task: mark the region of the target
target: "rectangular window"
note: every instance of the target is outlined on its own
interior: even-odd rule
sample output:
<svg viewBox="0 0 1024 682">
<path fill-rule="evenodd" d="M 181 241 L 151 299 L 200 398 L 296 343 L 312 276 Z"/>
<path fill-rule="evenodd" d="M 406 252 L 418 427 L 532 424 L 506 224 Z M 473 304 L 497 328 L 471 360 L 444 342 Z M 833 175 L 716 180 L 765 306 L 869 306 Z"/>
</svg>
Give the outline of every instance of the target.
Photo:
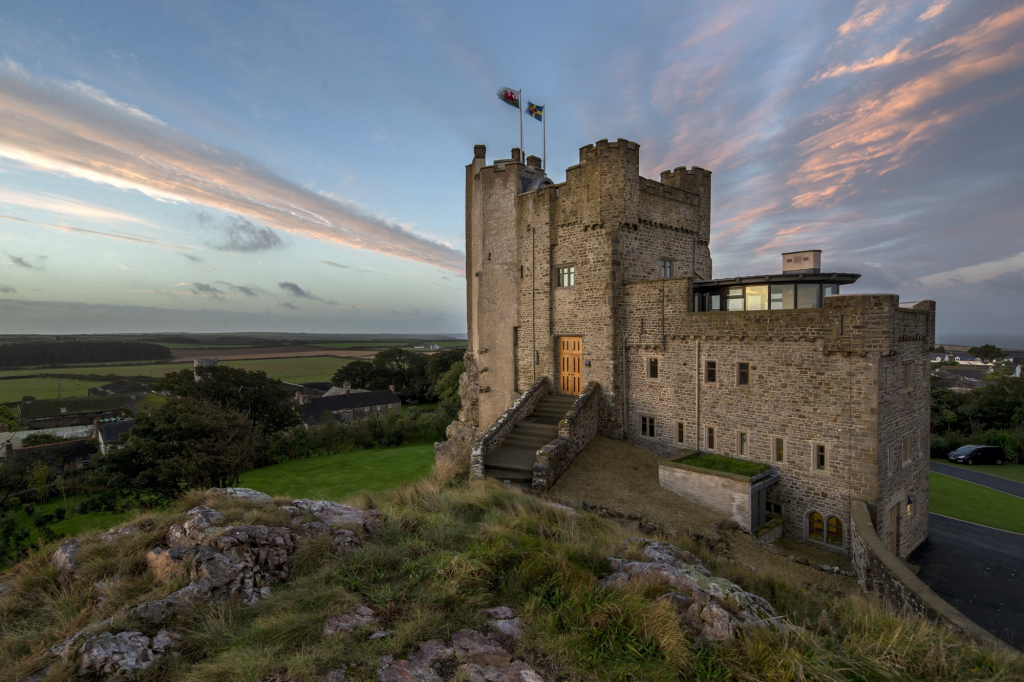
<svg viewBox="0 0 1024 682">
<path fill-rule="evenodd" d="M 784 462 L 785 452 L 785 442 L 783 438 L 776 437 L 774 440 L 774 461 L 779 463 Z"/>
<path fill-rule="evenodd" d="M 575 285 L 575 266 L 558 267 L 557 287 L 570 287 Z"/>
<path fill-rule="evenodd" d="M 673 275 L 672 270 L 672 261 L 664 259 L 660 261 L 660 273 L 661 279 L 671 279 Z"/>
<path fill-rule="evenodd" d="M 766 510 L 769 514 L 778 515 L 782 515 L 782 505 L 776 502 L 766 501 Z"/>
<path fill-rule="evenodd" d="M 711 450 L 715 450 L 715 433 L 713 427 L 707 427 L 706 432 L 706 449 Z"/>
<path fill-rule="evenodd" d="M 737 384 L 740 386 L 748 386 L 750 383 L 750 367 L 749 363 L 744 363 L 738 363 L 737 380 Z"/>
<path fill-rule="evenodd" d="M 725 290 L 726 295 L 725 308 L 728 311 L 744 311 L 744 287 L 740 287 L 732 287 Z"/>
<path fill-rule="evenodd" d="M 795 284 L 772 284 L 770 287 L 770 310 L 784 310 L 795 309 Z"/>
<path fill-rule="evenodd" d="M 654 417 L 645 416 L 641 416 L 641 436 L 649 438 L 655 438 L 655 421 Z"/>
<path fill-rule="evenodd" d="M 684 422 L 677 422 L 677 443 L 682 444 L 685 440 L 685 426 Z"/>
<path fill-rule="evenodd" d="M 819 298 L 820 292 L 819 284 L 815 283 L 801 283 L 797 285 L 797 303 L 796 307 L 799 309 L 820 308 L 821 306 Z"/>
<path fill-rule="evenodd" d="M 818 444 L 814 446 L 815 448 L 815 470 L 825 471 L 827 467 L 827 457 L 826 446 Z"/>
<path fill-rule="evenodd" d="M 903 453 L 902 451 L 903 462 L 906 463 L 910 461 L 912 456 L 912 440 L 913 442 L 912 435 L 908 434 L 903 437 Z"/>
<path fill-rule="evenodd" d="M 822 286 L 822 290 L 823 298 L 839 294 L 839 285 L 834 283 L 823 283 Z"/>
<path fill-rule="evenodd" d="M 737 438 L 737 448 L 738 456 L 745 457 L 748 455 L 748 434 L 745 432 L 739 432 Z"/>
<path fill-rule="evenodd" d="M 711 292 L 705 294 L 705 310 L 710 311 L 721 311 L 721 295 L 718 293 L 709 293 Z"/>
<path fill-rule="evenodd" d="M 910 360 L 903 364 L 903 389 L 909 389 L 913 387 L 913 364 Z"/>
<path fill-rule="evenodd" d="M 653 379 L 657 379 L 658 377 L 659 366 L 658 365 L 659 362 L 657 358 L 649 358 L 648 361 L 648 377 Z"/>
<path fill-rule="evenodd" d="M 705 381 L 708 383 L 716 383 L 716 361 L 706 361 Z"/>
<path fill-rule="evenodd" d="M 769 306 L 768 295 L 768 285 L 758 285 L 754 286 L 745 286 L 746 294 L 745 298 L 747 311 L 757 311 L 768 310 Z"/>
</svg>

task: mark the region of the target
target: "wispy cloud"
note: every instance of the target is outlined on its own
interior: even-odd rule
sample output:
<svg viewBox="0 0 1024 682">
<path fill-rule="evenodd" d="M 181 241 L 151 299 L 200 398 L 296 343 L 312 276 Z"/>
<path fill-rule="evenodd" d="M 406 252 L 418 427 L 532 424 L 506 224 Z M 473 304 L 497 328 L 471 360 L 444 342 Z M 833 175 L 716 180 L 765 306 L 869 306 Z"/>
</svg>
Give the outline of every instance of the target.
<svg viewBox="0 0 1024 682">
<path fill-rule="evenodd" d="M 278 286 L 289 293 L 293 296 L 330 305 L 338 305 L 338 301 L 328 300 L 314 294 L 294 283 L 285 281 L 287 282 L 280 282 Z"/>
<path fill-rule="evenodd" d="M 123 102 L 119 102 L 87 84 L 62 82 L 31 75 L 18 65 L 8 60 L 0 66 L 0 157 L 34 169 L 138 191 L 161 201 L 186 202 L 240 216 L 273 229 L 350 248 L 364 249 L 457 272 L 464 269 L 464 256 L 454 249 L 413 234 L 398 225 L 289 182 L 250 159 L 196 139 Z"/>
<path fill-rule="evenodd" d="M 0 284 L 0 293 L 17 293 L 17 290 L 13 286 Z"/>
<path fill-rule="evenodd" d="M 21 268 L 33 270 L 41 270 L 45 269 L 45 262 L 48 258 L 42 255 L 28 256 L 18 256 L 8 252 L 7 254 L 11 264 Z"/>
<path fill-rule="evenodd" d="M 224 299 L 224 291 L 221 290 L 211 285 L 203 283 L 193 283 L 191 290 L 195 295 L 211 298 L 220 299 Z"/>
<path fill-rule="evenodd" d="M 119 222 L 150 226 L 150 222 L 140 217 L 82 201 L 74 200 L 45 193 L 25 192 L 6 189 L 0 189 L 0 204 L 43 211 L 77 219 L 100 223 Z"/>
<path fill-rule="evenodd" d="M 219 281 L 216 283 L 226 287 L 230 290 L 238 294 L 248 297 L 257 297 L 268 292 L 257 285 L 237 285 L 223 281 Z"/>
<path fill-rule="evenodd" d="M 346 269 L 350 268 L 350 266 L 342 264 L 332 261 L 321 260 L 317 260 L 317 262 L 336 268 Z"/>
<path fill-rule="evenodd" d="M 282 307 L 283 307 L 287 308 L 291 310 L 298 310 L 298 306 L 293 303 L 289 301 L 285 301 L 278 304 Z"/>
<path fill-rule="evenodd" d="M 228 221 L 227 225 L 221 228 L 222 233 L 222 240 L 209 245 L 216 250 L 245 253 L 274 249 L 285 246 L 285 242 L 269 227 L 259 225 L 239 216 L 233 216 Z M 200 222 L 208 224 L 211 220 L 207 219 Z"/>
</svg>

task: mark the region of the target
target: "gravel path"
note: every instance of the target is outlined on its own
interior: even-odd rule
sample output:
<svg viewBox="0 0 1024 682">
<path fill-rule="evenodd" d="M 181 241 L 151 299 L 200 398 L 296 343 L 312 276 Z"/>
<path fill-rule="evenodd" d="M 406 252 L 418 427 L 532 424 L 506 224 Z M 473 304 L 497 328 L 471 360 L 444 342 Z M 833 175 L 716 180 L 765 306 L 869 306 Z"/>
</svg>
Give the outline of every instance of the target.
<svg viewBox="0 0 1024 682">
<path fill-rule="evenodd" d="M 645 522 L 659 524 L 669 535 L 688 536 L 695 532 L 707 536 L 718 534 L 718 524 L 727 520 L 724 516 L 684 499 L 660 486 L 658 476 L 659 456 L 644 448 L 626 442 L 597 437 L 584 450 L 569 469 L 549 492 L 549 497 L 566 504 L 586 502 L 623 516 L 639 515 Z M 823 571 L 788 560 L 787 555 L 803 556 L 812 564 L 835 566 L 851 571 L 848 557 L 784 538 L 774 544 L 783 554 L 775 553 L 743 531 L 735 530 L 725 532 L 732 560 L 744 568 L 766 571 L 801 586 L 846 594 L 859 592 L 856 579 Z"/>
</svg>

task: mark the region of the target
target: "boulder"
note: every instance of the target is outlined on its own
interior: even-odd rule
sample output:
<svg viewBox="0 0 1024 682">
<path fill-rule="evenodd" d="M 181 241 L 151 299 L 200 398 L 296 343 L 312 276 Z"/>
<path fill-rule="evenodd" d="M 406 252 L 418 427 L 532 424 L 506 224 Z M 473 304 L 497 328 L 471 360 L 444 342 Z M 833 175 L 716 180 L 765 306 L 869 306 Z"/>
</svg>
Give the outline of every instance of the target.
<svg viewBox="0 0 1024 682">
<path fill-rule="evenodd" d="M 200 548 L 192 564 L 190 573 L 193 581 L 207 580 L 210 586 L 210 595 L 216 598 L 240 597 L 243 602 L 252 604 L 270 595 L 270 587 L 273 583 L 287 579 L 289 571 L 288 558 L 295 548 L 300 537 L 293 531 L 286 528 L 257 525 L 245 525 L 225 528 L 221 535 L 213 538 Z"/>
<path fill-rule="evenodd" d="M 252 489 L 246 488 L 230 487 L 232 488 L 211 488 L 206 492 L 214 492 L 228 495 L 235 498 L 257 502 L 269 502 L 273 499 L 269 495 Z"/>
<path fill-rule="evenodd" d="M 454 649 L 446 645 L 440 640 L 430 640 L 421 644 L 418 651 L 407 659 L 391 663 L 378 672 L 378 679 L 382 682 L 441 682 L 442 678 L 434 666 L 442 661 L 451 658 L 455 655 Z"/>
<path fill-rule="evenodd" d="M 50 562 L 57 570 L 59 577 L 71 578 L 76 570 L 75 559 L 81 547 L 81 541 L 73 538 L 67 541 L 58 547 L 50 557 Z"/>
<path fill-rule="evenodd" d="M 507 651 L 492 639 L 475 630 L 464 629 L 452 634 L 452 644 L 456 655 L 463 664 L 472 664 L 483 668 L 490 667 L 502 670 L 507 669 L 511 662 L 511 658 Z"/>
<path fill-rule="evenodd" d="M 520 638 L 523 634 L 523 630 L 521 622 L 514 610 L 507 606 L 503 606 L 490 609 L 486 612 L 487 624 L 494 630 L 501 635 L 515 639 Z"/>
<path fill-rule="evenodd" d="M 172 547 L 168 550 L 158 547 L 149 551 L 146 556 L 146 563 L 157 579 L 162 582 L 172 582 L 185 577 L 187 572 L 186 567 L 186 560 L 195 553 L 195 547 Z"/>
<path fill-rule="evenodd" d="M 210 533 L 209 529 L 217 522 L 223 519 L 224 515 L 220 512 L 204 506 L 200 506 L 189 510 L 183 523 L 172 525 L 166 534 L 165 541 L 170 547 L 189 547 L 201 544 Z"/>
<path fill-rule="evenodd" d="M 79 675 L 94 673 L 109 675 L 128 673 L 132 674 L 149 668 L 157 657 L 150 645 L 150 638 L 138 631 L 128 631 L 115 634 L 108 632 L 85 637 L 81 647 L 81 655 L 79 663 Z"/>
<path fill-rule="evenodd" d="M 332 527 L 340 526 L 361 527 L 367 534 L 371 535 L 375 532 L 383 517 L 382 513 L 377 510 L 364 510 L 359 508 L 330 501 L 299 499 L 293 501 L 291 505 L 281 507 L 286 510 L 297 510 L 305 512 L 313 516 L 320 522 Z"/>
<path fill-rule="evenodd" d="M 324 636 L 330 636 L 345 632 L 350 632 L 360 627 L 368 625 L 376 622 L 375 613 L 367 607 L 360 605 L 351 613 L 330 617 L 325 624 L 324 629 Z"/>
</svg>

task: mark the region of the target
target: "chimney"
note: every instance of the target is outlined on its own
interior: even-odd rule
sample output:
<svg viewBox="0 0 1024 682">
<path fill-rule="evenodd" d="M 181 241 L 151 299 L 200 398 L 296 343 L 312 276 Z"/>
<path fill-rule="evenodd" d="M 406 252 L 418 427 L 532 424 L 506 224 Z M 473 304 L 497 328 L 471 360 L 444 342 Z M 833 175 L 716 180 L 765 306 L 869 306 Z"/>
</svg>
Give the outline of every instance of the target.
<svg viewBox="0 0 1024 682">
<path fill-rule="evenodd" d="M 820 273 L 821 267 L 821 250 L 805 250 L 803 251 L 783 253 L 783 268 L 782 272 L 785 274 L 815 274 Z"/>
<path fill-rule="evenodd" d="M 305 396 L 301 390 L 296 391 L 296 399 L 299 405 L 305 405 L 307 401 Z"/>
<path fill-rule="evenodd" d="M 93 425 L 93 439 L 98 441 L 100 437 L 99 434 L 99 418 L 94 418 Z"/>
<path fill-rule="evenodd" d="M 389 385 L 389 390 L 392 392 L 396 391 L 395 390 L 395 386 L 396 385 L 393 384 Z"/>
<path fill-rule="evenodd" d="M 486 145 L 474 145 L 474 158 L 485 159 L 486 155 Z"/>
<path fill-rule="evenodd" d="M 542 164 L 542 161 L 540 157 L 533 155 L 529 155 L 526 160 L 526 164 L 528 167 L 540 169 Z"/>
<path fill-rule="evenodd" d="M 343 395 L 350 395 L 351 393 L 351 382 L 344 382 L 343 387 Z"/>
<path fill-rule="evenodd" d="M 511 157 L 514 162 L 521 163 L 522 161 L 522 151 L 518 148 L 513 148 L 511 151 Z"/>
</svg>

